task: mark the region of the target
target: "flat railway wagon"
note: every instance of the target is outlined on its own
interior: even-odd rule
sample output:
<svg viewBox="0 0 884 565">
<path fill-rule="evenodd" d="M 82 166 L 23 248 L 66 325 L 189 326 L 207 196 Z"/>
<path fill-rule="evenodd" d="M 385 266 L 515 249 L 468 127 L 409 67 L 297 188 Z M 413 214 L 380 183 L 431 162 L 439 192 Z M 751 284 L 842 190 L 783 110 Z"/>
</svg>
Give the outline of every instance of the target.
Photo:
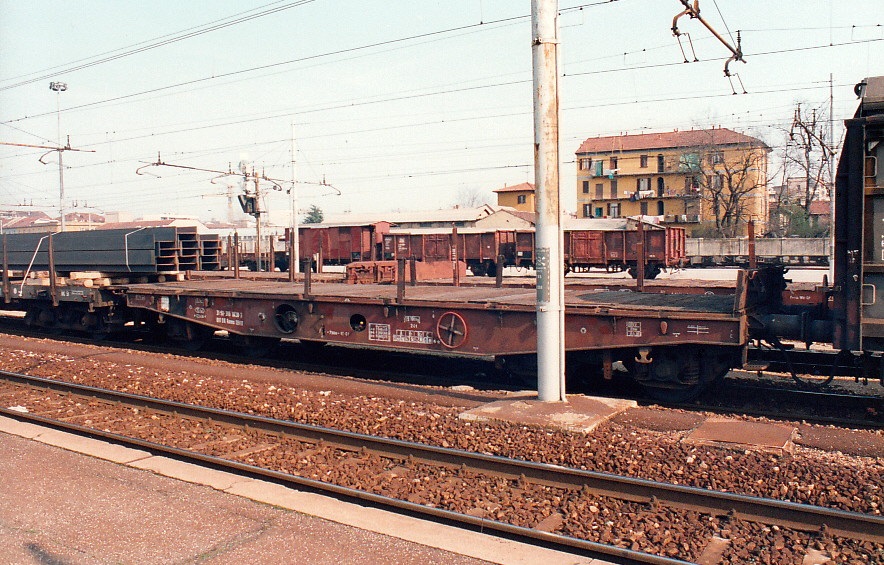
<svg viewBox="0 0 884 565">
<path fill-rule="evenodd" d="M 685 233 L 683 228 L 661 226 L 651 223 L 638 221 L 601 219 L 597 220 L 579 220 L 564 227 L 564 272 L 586 272 L 593 268 L 603 268 L 610 271 L 628 271 L 636 277 L 640 253 L 645 256 L 645 277 L 653 279 L 665 268 L 681 266 L 685 259 Z M 453 230 L 440 228 L 414 229 L 392 229 L 383 237 L 383 259 L 413 258 L 419 261 L 450 261 L 455 258 L 464 262 L 473 274 L 479 276 L 494 276 L 501 266 L 534 269 L 534 231 L 470 227 Z"/>
<path fill-rule="evenodd" d="M 831 254 L 831 240 L 827 238 L 759 238 L 754 240 L 754 254 L 759 264 L 800 266 L 805 265 L 828 265 Z M 748 266 L 750 254 L 750 243 L 748 238 L 686 238 L 686 266 L 703 267 L 728 266 Z"/>
<path fill-rule="evenodd" d="M 394 350 L 485 358 L 512 374 L 524 375 L 536 373 L 536 292 L 532 289 L 427 286 L 377 285 L 312 284 L 308 275 L 302 284 L 234 279 L 166 281 L 153 274 L 156 282 L 118 281 L 96 287 L 70 286 L 55 277 L 11 281 L 8 267 L 3 274 L 3 304 L 6 309 L 25 310 L 27 325 L 57 331 L 85 331 L 98 338 L 123 329 L 161 334 L 186 349 L 197 349 L 218 331 L 227 332 L 233 345 L 254 356 L 263 355 L 281 339 L 293 339 L 320 346 L 329 343 Z M 667 397 L 710 384 L 739 363 L 748 339 L 747 285 L 730 296 L 675 295 L 569 290 L 566 297 L 565 344 L 577 378 L 599 374 L 611 376 L 615 362 L 622 361 L 648 390 Z"/>
<path fill-rule="evenodd" d="M 315 344 L 332 343 L 495 359 L 498 365 L 518 374 L 535 372 L 536 330 L 535 290 L 529 289 L 421 286 L 314 284 L 310 288 L 257 281 L 207 280 L 128 285 L 123 289 L 127 307 L 137 310 L 149 325 L 173 324 L 172 338 L 195 348 L 218 329 L 230 332 L 234 343 L 258 356 L 282 337 Z M 565 345 L 571 360 L 589 374 L 611 375 L 614 361 L 622 361 L 649 390 L 665 395 L 674 394 L 671 379 L 677 381 L 677 389 L 705 386 L 739 364 L 749 336 L 744 289 L 732 296 L 682 296 L 641 293 L 566 291 Z"/>
<path fill-rule="evenodd" d="M 766 353 L 791 367 L 799 363 L 832 376 L 838 374 L 881 379 L 884 369 L 884 301 L 878 300 L 884 291 L 884 174 L 878 163 L 884 162 L 884 76 L 865 80 L 858 89 L 862 101 L 854 118 L 846 121 L 847 131 L 836 178 L 834 279 L 803 295 L 807 299 L 788 303 L 784 298 L 786 283 L 783 266 L 738 270 L 733 290 L 727 295 L 647 292 L 627 292 L 573 287 L 566 289 L 564 334 L 569 381 L 595 375 L 610 377 L 618 361 L 654 398 L 680 401 L 695 395 L 733 368 L 743 367 L 752 350 L 762 362 Z M 227 333 L 234 344 L 258 356 L 282 338 L 317 345 L 332 343 L 390 350 L 488 358 L 515 374 L 531 374 L 536 366 L 536 290 L 518 288 L 435 286 L 377 285 L 312 284 L 307 272 L 302 284 L 231 279 L 136 282 L 132 280 L 93 287 L 66 287 L 50 269 L 48 279 L 12 280 L 4 236 L 3 307 L 27 312 L 26 321 L 33 326 L 56 330 L 83 329 L 99 335 L 124 327 L 160 333 L 188 347 L 197 347 L 219 329 Z M 797 351 L 783 344 L 784 339 L 807 343 L 808 351 Z M 812 343 L 830 344 L 835 353 L 809 349 Z M 769 343 L 768 349 L 749 348 L 753 344 Z M 309 346 L 299 352 L 309 356 Z"/>
</svg>

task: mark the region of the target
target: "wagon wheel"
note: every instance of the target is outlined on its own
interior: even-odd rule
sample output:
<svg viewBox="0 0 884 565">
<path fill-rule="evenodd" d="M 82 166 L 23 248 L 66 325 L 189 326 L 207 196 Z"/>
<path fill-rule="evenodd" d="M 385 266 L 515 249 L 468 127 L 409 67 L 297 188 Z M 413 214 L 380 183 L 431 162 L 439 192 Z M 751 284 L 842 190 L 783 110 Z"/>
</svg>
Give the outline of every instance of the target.
<svg viewBox="0 0 884 565">
<path fill-rule="evenodd" d="M 168 338 L 179 346 L 188 351 L 196 351 L 202 348 L 205 344 L 212 336 L 214 332 L 212 329 L 189 321 L 176 318 L 169 318 L 166 323 L 166 331 Z"/>
<path fill-rule="evenodd" d="M 246 357 L 255 358 L 262 358 L 268 356 L 279 342 L 279 338 L 245 335 L 234 334 L 230 336 L 232 342 L 240 354 Z"/>
<path fill-rule="evenodd" d="M 436 333 L 438 338 L 444 347 L 452 349 L 459 347 L 466 341 L 468 333 L 467 326 L 464 319 L 460 314 L 453 312 L 447 312 L 441 315 L 437 323 Z"/>
<path fill-rule="evenodd" d="M 80 317 L 78 321 L 80 329 L 89 334 L 90 339 L 97 341 L 101 341 L 107 338 L 110 332 L 106 322 L 101 315 L 93 313 L 85 313 Z"/>
</svg>

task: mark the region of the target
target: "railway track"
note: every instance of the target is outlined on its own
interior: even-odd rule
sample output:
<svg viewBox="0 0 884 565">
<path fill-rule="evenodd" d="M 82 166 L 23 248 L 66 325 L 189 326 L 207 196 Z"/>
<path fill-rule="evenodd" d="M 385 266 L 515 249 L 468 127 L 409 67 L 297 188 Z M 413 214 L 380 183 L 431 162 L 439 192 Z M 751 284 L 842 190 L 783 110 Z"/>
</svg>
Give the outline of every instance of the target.
<svg viewBox="0 0 884 565">
<path fill-rule="evenodd" d="M 884 396 L 871 394 L 859 394 L 843 391 L 837 383 L 828 390 L 802 390 L 777 384 L 766 384 L 762 381 L 740 375 L 733 378 L 728 378 L 713 389 L 703 394 L 694 402 L 683 404 L 671 404 L 672 407 L 718 413 L 738 413 L 744 415 L 771 419 L 804 421 L 809 423 L 861 429 L 880 429 L 884 423 Z M 872 384 L 865 386 L 870 390 L 881 390 L 877 385 Z M 783 382 L 790 383 L 789 378 L 783 378 Z"/>
<path fill-rule="evenodd" d="M 508 380 L 495 370 L 491 362 L 473 359 L 411 355 L 347 347 L 305 348 L 296 343 L 282 342 L 273 354 L 258 359 L 231 352 L 231 343 L 222 337 L 210 340 L 200 352 L 189 351 L 167 344 L 136 341 L 141 335 L 129 336 L 121 334 L 120 339 L 99 342 L 102 346 L 119 347 L 153 353 L 171 354 L 239 363 L 257 364 L 266 367 L 400 383 L 404 386 L 415 385 L 447 386 L 464 385 L 478 389 L 515 390 L 536 386 L 518 379 Z M 884 425 L 884 395 L 844 393 L 835 381 L 834 385 L 816 390 L 796 389 L 788 377 L 775 384 L 742 375 L 735 378 L 728 377 L 694 401 L 686 403 L 651 402 L 666 407 L 725 414 L 733 413 L 779 420 L 798 420 L 810 423 L 862 429 L 876 429 Z M 643 392 L 628 379 L 618 379 L 615 372 L 615 382 L 592 381 L 582 387 L 569 389 L 569 393 L 582 393 L 649 402 Z M 0 314 L 0 331 L 17 335 L 46 339 L 58 339 L 69 342 L 96 344 L 94 339 L 52 335 L 22 327 L 20 319 Z M 879 388 L 872 383 L 865 386 L 870 390 Z"/>
<path fill-rule="evenodd" d="M 650 481 L 474 453 L 299 424 L 286 421 L 134 395 L 4 372 L 0 374 L 0 397 L 5 415 L 37 422 L 241 472 L 262 476 L 297 487 L 314 489 L 451 522 L 589 554 L 612 556 L 629 563 L 685 563 L 674 556 L 701 556 L 716 544 L 704 544 L 718 528 L 709 528 L 711 523 L 748 523 L 768 525 L 777 531 L 816 532 L 825 530 L 827 536 L 884 544 L 884 517 Z M 623 530 L 636 527 L 623 517 L 639 514 L 656 515 L 659 522 L 675 525 L 672 536 L 685 545 L 638 543 L 638 549 L 592 539 L 592 527 L 581 537 L 581 525 L 599 520 L 617 523 Z"/>
</svg>

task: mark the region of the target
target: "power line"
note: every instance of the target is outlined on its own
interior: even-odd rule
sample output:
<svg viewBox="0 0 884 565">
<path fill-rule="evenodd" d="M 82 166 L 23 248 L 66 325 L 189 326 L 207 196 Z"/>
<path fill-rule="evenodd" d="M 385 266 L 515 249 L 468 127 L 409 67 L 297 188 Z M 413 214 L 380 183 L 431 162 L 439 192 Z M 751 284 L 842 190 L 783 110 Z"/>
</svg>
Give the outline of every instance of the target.
<svg viewBox="0 0 884 565">
<path fill-rule="evenodd" d="M 776 33 L 789 32 L 818 31 L 826 31 L 832 29 L 847 29 L 882 28 L 882 24 L 854 25 L 832 26 L 818 27 L 814 26 L 808 27 L 780 28 L 756 28 L 742 29 L 742 33 L 767 32 L 772 32 Z"/>
<path fill-rule="evenodd" d="M 41 140 L 42 141 L 47 141 L 45 137 L 38 135 L 20 128 L 7 123 L 0 123 L 2 125 L 31 136 Z"/>
<path fill-rule="evenodd" d="M 210 129 L 234 125 L 239 125 L 247 123 L 296 115 L 300 115 L 333 110 L 409 100 L 447 94 L 468 92 L 477 90 L 522 84 L 529 84 L 532 80 L 526 79 L 471 87 L 457 88 L 420 94 L 416 94 L 401 96 L 395 96 L 371 101 L 357 102 L 348 102 L 301 111 L 282 111 L 269 114 L 259 118 L 227 121 L 215 124 L 205 125 L 166 131 L 158 133 L 154 132 L 147 134 L 116 139 L 112 141 L 98 142 L 86 146 L 95 147 L 114 142 L 129 141 L 165 135 Z"/>
<path fill-rule="evenodd" d="M 91 107 L 172 89 L 263 70 L 323 58 L 366 50 L 389 45 L 442 35 L 450 34 L 482 27 L 487 28 L 503 24 L 529 19 L 531 14 L 527 14 L 450 28 L 343 49 L 328 52 L 319 54 L 222 73 L 147 90 L 62 109 L 63 112 Z M 599 6 L 619 1 L 620 0 L 602 0 L 598 2 L 584 4 L 560 10 L 564 12 Z M 52 77 L 61 73 L 58 72 L 5 87 L 0 87 L 0 91 Z M 45 112 L 5 121 L 0 123 L 8 123 L 45 116 L 55 112 Z M 316 0 L 304 0 L 282 8 L 274 9 L 276 11 Z M 249 18 L 260 17 L 263 13 Z M 63 71 L 78 70 L 79 68 Z"/>
<path fill-rule="evenodd" d="M 278 0 L 269 4 L 241 12 L 222 18 L 175 32 L 126 46 L 102 52 L 92 56 L 74 60 L 58 65 L 34 71 L 33 72 L 4 79 L 0 82 L 4 82 L 33 75 L 39 73 L 51 72 L 56 73 L 61 69 L 69 65 L 73 65 L 99 57 L 145 45 L 160 40 L 170 38 L 176 35 L 194 30 L 240 16 L 278 4 L 286 0 Z"/>
<path fill-rule="evenodd" d="M 9 85 L 0 87 L 0 91 L 11 89 L 57 76 L 62 74 L 66 74 L 119 59 L 201 35 L 291 8 L 313 2 L 316 0 L 301 0 L 259 13 L 236 19 L 232 21 L 208 26 L 196 31 L 187 31 L 183 34 L 160 40 L 156 42 L 93 61 L 58 70 L 52 73 L 44 74 Z"/>
<path fill-rule="evenodd" d="M 717 0 L 713 0 L 713 3 L 719 16 L 720 17 L 725 28 L 732 42 L 734 41 L 733 36 L 725 20 L 717 3 Z"/>
<path fill-rule="evenodd" d="M 529 18 L 531 16 L 516 16 L 483 23 L 471 24 L 383 41 L 360 46 L 336 50 L 268 64 L 251 67 L 204 77 L 121 96 L 105 100 L 63 109 L 62 112 L 94 106 L 105 103 L 162 91 L 185 86 L 189 86 L 200 83 L 288 65 L 376 48 L 401 43 L 473 29 L 485 26 L 490 26 Z M 56 112 L 45 112 L 2 122 L 9 123 L 53 114 Z M 0 91 L 11 87 L 0 87 Z"/>
<path fill-rule="evenodd" d="M 287 110 L 269 114 L 256 118 L 240 119 L 158 132 L 154 131 L 143 135 L 138 135 L 90 144 L 84 144 L 88 147 L 96 147 L 107 144 L 142 139 L 164 135 L 170 135 L 243 124 L 291 116 L 385 103 L 396 102 L 434 96 L 530 83 L 529 79 L 458 88 L 447 89 L 425 93 L 389 97 L 362 102 L 352 101 L 300 111 Z M 565 110 L 614 106 L 639 103 L 662 102 L 714 98 L 732 96 L 731 93 L 721 93 L 631 100 L 572 107 Z M 764 94 L 804 90 L 822 87 L 801 87 L 803 88 L 771 89 L 756 92 L 760 94 Z M 657 65 L 645 65 L 637 68 L 643 68 L 678 65 L 684 63 L 670 63 Z M 600 73 L 605 71 L 594 71 L 585 73 L 564 74 L 569 77 Z M 777 52 L 766 52 L 755 55 L 769 55 Z M 448 120 L 452 122 L 457 120 Z"/>
<path fill-rule="evenodd" d="M 753 53 L 748 53 L 747 56 L 756 57 L 799 52 L 856 45 L 884 41 L 884 38 L 871 39 L 845 42 L 832 44 L 826 44 L 773 50 Z M 569 77 L 593 75 L 636 70 L 643 70 L 685 65 L 683 62 L 667 62 L 628 67 L 624 66 L 622 67 L 564 74 Z M 723 57 L 701 60 L 697 62 L 715 62 L 725 60 Z"/>
<path fill-rule="evenodd" d="M 107 144 L 215 128 L 254 122 L 286 116 L 351 107 L 355 105 L 362 105 L 393 101 L 400 101 L 411 97 L 396 97 L 396 98 L 358 103 L 351 102 L 299 112 L 285 112 L 267 115 L 257 119 L 246 119 L 159 132 L 155 131 L 144 135 L 122 138 L 90 144 L 83 144 L 87 147 L 96 147 Z M 568 111 L 616 106 L 728 97 L 733 95 L 729 93 L 697 94 L 604 102 L 576 106 L 564 107 L 562 111 Z M 476 116 L 429 121 L 415 122 L 405 124 L 321 134 L 305 137 L 307 139 L 383 131 L 430 125 L 438 125 L 475 120 Z M 776 93 L 805 91 L 825 88 L 826 84 L 818 86 L 803 86 L 769 89 L 752 93 L 761 95 Z M 519 112 L 482 116 L 487 119 L 505 118 L 530 114 L 530 110 Z M 529 82 L 526 80 L 472 87 L 466 90 Z M 455 89 L 423 94 L 419 97 L 437 94 L 445 94 L 461 90 Z M 838 84 L 839 87 L 851 85 Z"/>
</svg>

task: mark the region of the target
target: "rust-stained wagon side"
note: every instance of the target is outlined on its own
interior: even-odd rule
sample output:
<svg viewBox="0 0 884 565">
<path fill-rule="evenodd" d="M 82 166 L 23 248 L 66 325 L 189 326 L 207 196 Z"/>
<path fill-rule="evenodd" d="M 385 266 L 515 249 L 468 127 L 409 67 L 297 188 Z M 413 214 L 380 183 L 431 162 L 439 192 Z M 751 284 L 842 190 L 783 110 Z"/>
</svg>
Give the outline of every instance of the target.
<svg viewBox="0 0 884 565">
<path fill-rule="evenodd" d="M 183 342 L 197 342 L 213 330 L 226 330 L 242 345 L 260 347 L 282 338 L 388 349 L 431 352 L 493 358 L 502 365 L 527 363 L 537 351 L 535 293 L 532 289 L 503 289 L 410 286 L 406 297 L 395 286 L 318 284 L 308 289 L 276 283 L 216 280 L 126 286 L 125 293 L 128 307 L 155 314 L 158 322 L 176 325 L 172 334 Z M 567 291 L 566 295 L 565 348 L 582 363 L 597 366 L 609 377 L 615 361 L 620 361 L 651 390 L 674 391 L 693 390 L 711 382 L 740 363 L 747 341 L 747 318 L 744 310 L 745 290 L 734 296 L 682 296 L 613 292 Z"/>
</svg>

